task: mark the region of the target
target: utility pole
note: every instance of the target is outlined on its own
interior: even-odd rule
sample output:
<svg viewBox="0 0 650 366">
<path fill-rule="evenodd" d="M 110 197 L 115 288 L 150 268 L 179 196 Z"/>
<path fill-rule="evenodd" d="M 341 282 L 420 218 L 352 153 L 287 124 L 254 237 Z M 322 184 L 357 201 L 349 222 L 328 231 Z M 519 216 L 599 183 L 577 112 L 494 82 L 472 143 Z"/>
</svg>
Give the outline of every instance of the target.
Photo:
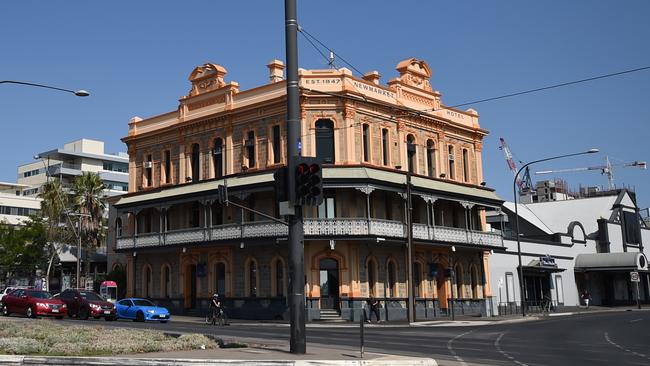
<svg viewBox="0 0 650 366">
<path fill-rule="evenodd" d="M 287 71 L 286 85 L 287 97 L 287 184 L 286 190 L 289 201 L 288 217 L 289 269 L 290 352 L 296 354 L 306 354 L 305 302 L 304 289 L 305 285 L 304 262 L 304 239 L 302 209 L 301 205 L 296 205 L 296 170 L 301 153 L 300 149 L 301 145 L 300 105 L 299 92 L 298 66 L 297 33 L 298 29 L 296 0 L 285 0 L 285 35 Z"/>
</svg>

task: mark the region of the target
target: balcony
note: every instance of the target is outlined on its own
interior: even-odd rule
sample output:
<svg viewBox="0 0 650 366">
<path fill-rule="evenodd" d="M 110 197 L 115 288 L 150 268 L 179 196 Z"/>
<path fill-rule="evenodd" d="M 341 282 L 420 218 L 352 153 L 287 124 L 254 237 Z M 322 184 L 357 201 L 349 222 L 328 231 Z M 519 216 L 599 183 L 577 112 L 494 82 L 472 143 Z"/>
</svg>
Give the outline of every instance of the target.
<svg viewBox="0 0 650 366">
<path fill-rule="evenodd" d="M 117 237 L 117 249 L 141 248 L 180 244 L 195 244 L 204 242 L 241 239 L 286 237 L 289 229 L 285 225 L 271 221 L 258 221 L 241 224 L 231 224 L 215 226 L 208 228 L 193 228 L 169 231 L 164 233 L 156 233 L 138 234 L 135 239 L 131 237 Z M 304 230 L 305 236 L 329 236 L 340 237 L 373 236 L 390 238 L 405 239 L 407 235 L 405 224 L 398 221 L 358 218 L 343 218 L 325 219 L 309 218 L 304 220 Z M 459 228 L 436 226 L 430 226 L 414 223 L 413 228 L 413 238 L 419 240 L 476 245 L 503 246 L 501 235 L 495 233 L 474 231 Z"/>
</svg>

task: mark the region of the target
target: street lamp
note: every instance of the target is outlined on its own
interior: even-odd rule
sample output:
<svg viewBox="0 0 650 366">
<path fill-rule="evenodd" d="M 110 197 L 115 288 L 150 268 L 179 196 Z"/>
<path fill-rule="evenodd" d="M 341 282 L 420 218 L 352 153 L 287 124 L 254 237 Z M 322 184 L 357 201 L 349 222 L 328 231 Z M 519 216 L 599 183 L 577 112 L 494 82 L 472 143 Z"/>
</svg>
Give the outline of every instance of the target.
<svg viewBox="0 0 650 366">
<path fill-rule="evenodd" d="M 46 85 L 33 83 L 17 81 L 7 80 L 0 80 L 0 84 L 7 83 L 23 85 L 38 87 L 57 90 L 71 93 L 77 96 L 81 97 L 85 97 L 90 95 L 91 94 L 87 91 L 82 89 L 76 91 L 67 89 L 50 86 Z"/>
<path fill-rule="evenodd" d="M 587 154 L 597 153 L 600 150 L 593 148 L 586 151 L 541 159 L 530 162 L 522 166 L 515 175 L 513 182 L 513 196 L 515 208 L 516 234 L 517 246 L 517 250 L 519 269 L 520 295 L 521 302 L 522 316 L 526 317 L 526 311 L 524 302 L 525 300 L 524 296 L 525 288 L 522 263 L 519 221 L 518 211 L 517 194 L 516 190 L 518 177 L 522 170 L 533 164 L 563 158 Z"/>
</svg>

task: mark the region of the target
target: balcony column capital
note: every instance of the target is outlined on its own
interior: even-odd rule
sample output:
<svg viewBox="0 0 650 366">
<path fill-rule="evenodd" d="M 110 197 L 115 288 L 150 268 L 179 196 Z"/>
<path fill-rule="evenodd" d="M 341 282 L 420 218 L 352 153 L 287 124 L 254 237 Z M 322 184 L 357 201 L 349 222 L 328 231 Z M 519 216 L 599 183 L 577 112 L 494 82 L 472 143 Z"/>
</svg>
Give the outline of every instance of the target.
<svg viewBox="0 0 650 366">
<path fill-rule="evenodd" d="M 429 195 L 420 195 L 418 194 L 426 203 L 431 204 L 435 203 L 439 198 L 435 196 Z"/>
<path fill-rule="evenodd" d="M 368 186 L 364 186 L 366 187 L 360 187 L 354 188 L 357 190 L 367 195 L 370 195 L 375 189 L 375 188 Z"/>
<path fill-rule="evenodd" d="M 459 203 L 467 210 L 472 209 L 475 205 L 475 204 L 468 201 L 460 201 Z"/>
</svg>

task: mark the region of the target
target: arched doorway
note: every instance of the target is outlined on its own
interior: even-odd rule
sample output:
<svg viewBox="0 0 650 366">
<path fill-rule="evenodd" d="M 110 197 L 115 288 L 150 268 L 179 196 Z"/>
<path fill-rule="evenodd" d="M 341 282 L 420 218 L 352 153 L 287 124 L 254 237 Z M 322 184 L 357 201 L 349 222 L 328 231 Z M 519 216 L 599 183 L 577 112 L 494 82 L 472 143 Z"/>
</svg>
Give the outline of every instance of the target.
<svg viewBox="0 0 650 366">
<path fill-rule="evenodd" d="M 185 266 L 184 285 L 184 292 L 185 308 L 195 308 L 196 304 L 197 296 L 197 281 L 196 283 L 197 275 L 197 265 L 193 263 Z"/>
<path fill-rule="evenodd" d="M 321 309 L 334 309 L 339 310 L 339 269 L 338 262 L 332 258 L 324 258 L 319 261 L 320 275 L 320 305 Z"/>
</svg>

